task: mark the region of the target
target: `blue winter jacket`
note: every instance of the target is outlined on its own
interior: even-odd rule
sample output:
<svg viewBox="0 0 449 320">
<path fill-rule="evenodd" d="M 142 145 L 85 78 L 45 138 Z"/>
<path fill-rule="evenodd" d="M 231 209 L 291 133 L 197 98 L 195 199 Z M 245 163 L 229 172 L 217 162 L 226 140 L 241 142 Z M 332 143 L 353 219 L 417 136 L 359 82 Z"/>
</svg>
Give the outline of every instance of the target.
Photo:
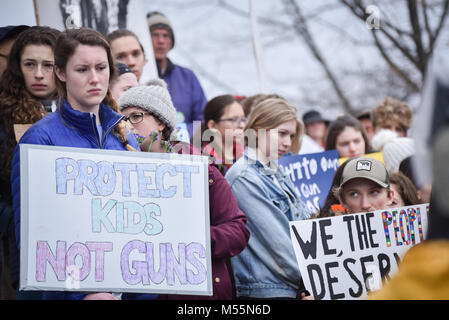
<svg viewBox="0 0 449 320">
<path fill-rule="evenodd" d="M 232 266 L 234 273 L 238 297 L 267 298 L 296 298 L 302 287 L 301 277 L 290 236 L 289 221 L 308 219 L 311 215 L 310 211 L 300 199 L 289 177 L 277 165 L 271 168 L 258 161 L 254 149 L 246 148 L 244 154 L 227 172 L 225 178 L 229 183 L 236 198 L 239 207 L 247 216 L 247 226 L 251 235 L 248 245 L 241 253 L 231 259 Z"/>
<path fill-rule="evenodd" d="M 177 111 L 183 113 L 184 117 L 184 121 L 187 125 L 187 128 L 191 138 L 193 136 L 193 121 L 202 121 L 202 112 L 207 100 L 200 83 L 194 73 L 190 69 L 174 64 L 169 60 L 168 61 L 167 71 L 164 74 L 159 76 L 167 83 L 168 90 Z"/>
<path fill-rule="evenodd" d="M 96 116 L 91 113 L 80 112 L 73 109 L 67 101 L 64 102 L 58 111 L 50 114 L 29 128 L 20 140 L 14 151 L 12 163 L 11 181 L 13 201 L 16 242 L 20 249 L 20 153 L 19 144 L 30 144 L 84 148 L 94 148 L 114 150 L 126 150 L 126 148 L 113 133 L 113 130 L 124 117 L 102 103 L 100 106 L 99 113 L 101 121 L 102 131 L 101 143 L 96 124 Z M 44 298 L 51 299 L 82 299 L 87 294 L 70 292 L 44 292 Z M 131 134 L 127 136 L 129 144 L 138 150 L 140 149 L 134 135 Z"/>
</svg>

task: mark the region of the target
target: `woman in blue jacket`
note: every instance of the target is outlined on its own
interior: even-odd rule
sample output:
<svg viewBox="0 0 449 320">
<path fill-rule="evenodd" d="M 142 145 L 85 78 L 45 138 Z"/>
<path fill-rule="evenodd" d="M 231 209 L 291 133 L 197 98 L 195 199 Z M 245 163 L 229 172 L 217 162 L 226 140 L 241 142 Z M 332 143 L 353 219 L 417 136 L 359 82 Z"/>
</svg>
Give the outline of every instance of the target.
<svg viewBox="0 0 449 320">
<path fill-rule="evenodd" d="M 59 97 L 58 110 L 39 121 L 26 131 L 18 143 L 85 148 L 91 148 L 134 151 L 140 150 L 134 135 L 126 135 L 124 117 L 117 112 L 117 104 L 113 98 L 109 89 L 109 85 L 116 73 L 110 48 L 107 42 L 101 34 L 91 29 L 82 28 L 65 31 L 58 37 L 54 53 L 55 57 L 55 79 Z M 16 240 L 20 249 L 20 171 L 19 146 L 14 149 L 11 178 L 15 221 Z M 46 293 L 48 298 L 116 299 L 111 293 L 78 294 L 65 292 L 54 295 Z"/>
<path fill-rule="evenodd" d="M 289 222 L 297 220 L 308 219 L 311 213 L 300 199 L 289 177 L 277 165 L 277 160 L 283 155 L 289 152 L 296 154 L 300 146 L 300 139 L 305 127 L 297 117 L 297 109 L 284 99 L 270 98 L 258 104 L 252 113 L 245 129 L 246 148 L 243 156 L 230 168 L 225 177 L 229 183 L 238 203 L 239 207 L 247 216 L 247 226 L 251 235 L 248 245 L 238 256 L 233 257 L 231 261 L 234 273 L 238 297 L 242 299 L 290 299 L 304 298 L 303 286 L 299 269 L 290 237 Z"/>
</svg>

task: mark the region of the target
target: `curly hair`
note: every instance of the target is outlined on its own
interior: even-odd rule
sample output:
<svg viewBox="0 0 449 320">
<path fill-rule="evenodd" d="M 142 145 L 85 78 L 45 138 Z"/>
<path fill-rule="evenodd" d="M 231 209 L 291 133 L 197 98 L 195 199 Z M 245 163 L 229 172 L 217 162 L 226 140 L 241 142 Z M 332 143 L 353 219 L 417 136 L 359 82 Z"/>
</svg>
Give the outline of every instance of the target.
<svg viewBox="0 0 449 320">
<path fill-rule="evenodd" d="M 372 110 L 371 115 L 372 120 L 374 128 L 378 127 L 383 129 L 393 122 L 399 124 L 405 133 L 410 128 L 412 120 L 413 114 L 411 110 L 406 103 L 396 99 L 388 97 L 379 104 Z"/>
<path fill-rule="evenodd" d="M 0 176 L 3 181 L 8 181 L 11 170 L 12 153 L 17 143 L 14 131 L 14 124 L 32 124 L 43 118 L 47 113 L 40 100 L 30 94 L 26 89 L 25 82 L 21 68 L 21 58 L 26 46 L 31 45 L 41 45 L 48 46 L 54 49 L 60 31 L 49 27 L 34 26 L 20 33 L 16 39 L 9 55 L 7 68 L 1 78 L 0 83 L 0 123 L 5 135 L 0 156 Z"/>
<path fill-rule="evenodd" d="M 78 29 L 72 29 L 64 31 L 58 39 L 55 48 L 55 67 L 65 72 L 68 61 L 73 55 L 76 49 L 79 45 L 98 46 L 102 47 L 106 50 L 109 65 L 110 77 L 109 82 L 114 81 L 117 74 L 117 70 L 115 66 L 111 50 L 107 40 L 98 32 L 89 28 L 82 28 Z M 129 151 L 137 151 L 127 142 L 126 129 L 126 123 L 122 121 L 114 128 L 114 134 L 125 147 Z M 106 95 L 102 102 L 116 112 L 119 113 L 118 104 L 112 96 L 111 90 L 109 88 Z M 60 99 L 58 105 L 62 106 L 62 101 L 67 95 L 66 85 L 56 77 L 55 80 Z M 59 106 L 59 112 L 62 110 Z"/>
</svg>

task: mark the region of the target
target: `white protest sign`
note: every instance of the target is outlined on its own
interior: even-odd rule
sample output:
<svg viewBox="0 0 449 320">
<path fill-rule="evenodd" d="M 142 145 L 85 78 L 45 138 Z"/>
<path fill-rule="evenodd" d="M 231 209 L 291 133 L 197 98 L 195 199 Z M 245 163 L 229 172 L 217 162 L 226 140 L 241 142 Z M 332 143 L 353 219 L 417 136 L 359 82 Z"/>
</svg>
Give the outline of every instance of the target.
<svg viewBox="0 0 449 320">
<path fill-rule="evenodd" d="M 350 214 L 333 217 L 290 222 L 290 233 L 299 267 L 306 289 L 317 299 L 355 299 L 367 297 L 367 292 L 380 289 L 383 281 L 388 281 L 397 270 L 398 264 L 406 252 L 414 245 L 426 239 L 428 222 L 428 204 L 410 206 L 366 213 Z"/>
<path fill-rule="evenodd" d="M 164 154 L 28 145 L 24 144 L 20 146 L 21 166 L 21 266 L 20 289 L 25 290 L 49 290 L 159 293 L 212 295 L 208 176 L 207 157 L 172 154 Z"/>
</svg>

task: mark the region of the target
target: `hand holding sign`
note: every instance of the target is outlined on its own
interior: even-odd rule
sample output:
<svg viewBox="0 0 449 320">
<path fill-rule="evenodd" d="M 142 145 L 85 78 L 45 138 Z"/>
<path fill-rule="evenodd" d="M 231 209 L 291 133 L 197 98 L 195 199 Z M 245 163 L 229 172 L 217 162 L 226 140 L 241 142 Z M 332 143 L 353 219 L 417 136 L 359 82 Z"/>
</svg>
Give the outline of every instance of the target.
<svg viewBox="0 0 449 320">
<path fill-rule="evenodd" d="M 424 204 L 400 208 L 317 219 L 290 222 L 291 236 L 298 263 L 306 288 L 310 290 L 315 299 L 354 299 L 364 297 L 367 292 L 379 289 L 384 281 L 388 280 L 397 269 L 399 263 L 406 251 L 412 246 L 424 240 L 426 235 L 428 210 L 429 206 Z"/>
</svg>

